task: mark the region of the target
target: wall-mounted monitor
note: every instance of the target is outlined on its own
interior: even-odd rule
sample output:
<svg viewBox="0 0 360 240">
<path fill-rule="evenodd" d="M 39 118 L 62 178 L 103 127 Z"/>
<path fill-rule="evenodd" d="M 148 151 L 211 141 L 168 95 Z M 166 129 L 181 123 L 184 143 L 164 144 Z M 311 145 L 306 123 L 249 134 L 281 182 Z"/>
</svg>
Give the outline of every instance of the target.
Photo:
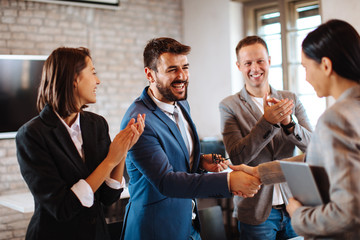
<svg viewBox="0 0 360 240">
<path fill-rule="evenodd" d="M 119 0 L 68 0 L 68 2 L 86 3 L 91 3 L 98 4 L 109 5 L 118 6 L 119 4 Z M 55 0 L 58 1 L 64 1 L 62 0 Z"/>
<path fill-rule="evenodd" d="M 119 8 L 120 4 L 120 0 L 27 0 L 25 1 L 30 1 L 48 3 L 52 3 L 64 5 L 69 5 L 87 7 L 102 8 L 115 9 Z"/>
<path fill-rule="evenodd" d="M 0 111 L 1 115 L 0 120 L 0 139 L 15 137 L 17 130 L 25 123 L 38 114 L 36 106 L 37 93 L 41 78 L 42 68 L 47 56 L 19 55 L 0 55 Z"/>
</svg>

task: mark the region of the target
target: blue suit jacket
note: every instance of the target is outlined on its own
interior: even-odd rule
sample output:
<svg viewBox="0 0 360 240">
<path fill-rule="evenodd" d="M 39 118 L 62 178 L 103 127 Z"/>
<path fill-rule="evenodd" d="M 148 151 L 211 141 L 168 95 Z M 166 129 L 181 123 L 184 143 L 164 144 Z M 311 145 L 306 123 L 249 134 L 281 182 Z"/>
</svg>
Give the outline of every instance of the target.
<svg viewBox="0 0 360 240">
<path fill-rule="evenodd" d="M 129 152 L 126 161 L 126 165 L 130 180 L 129 185 L 130 199 L 126 211 L 122 236 L 123 239 L 177 239 L 181 240 L 189 238 L 192 221 L 192 198 L 223 197 L 231 197 L 227 182 L 227 173 L 211 174 L 203 174 L 197 173 L 200 159 L 200 144 L 195 126 L 190 117 L 188 101 L 182 101 L 178 103 L 191 127 L 194 134 L 194 161 L 192 171 L 189 166 L 189 155 L 179 130 L 174 122 L 158 108 L 147 93 L 147 86 L 141 95 L 128 109 L 122 121 L 121 128 L 123 129 L 131 118 L 135 118 L 138 113 L 146 113 L 145 129 L 139 140 Z"/>
</svg>

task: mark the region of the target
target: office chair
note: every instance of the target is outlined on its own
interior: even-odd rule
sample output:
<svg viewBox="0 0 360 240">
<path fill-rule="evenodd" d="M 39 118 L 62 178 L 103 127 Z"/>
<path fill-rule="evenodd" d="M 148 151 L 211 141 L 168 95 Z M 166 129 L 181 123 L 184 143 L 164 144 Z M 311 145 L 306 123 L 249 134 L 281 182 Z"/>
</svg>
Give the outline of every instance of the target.
<svg viewBox="0 0 360 240">
<path fill-rule="evenodd" d="M 201 209 L 198 211 L 201 224 L 201 231 L 200 233 L 202 240 L 227 240 L 224 224 L 222 212 L 221 207 L 217 205 L 217 206 L 208 207 L 208 208 Z"/>
</svg>

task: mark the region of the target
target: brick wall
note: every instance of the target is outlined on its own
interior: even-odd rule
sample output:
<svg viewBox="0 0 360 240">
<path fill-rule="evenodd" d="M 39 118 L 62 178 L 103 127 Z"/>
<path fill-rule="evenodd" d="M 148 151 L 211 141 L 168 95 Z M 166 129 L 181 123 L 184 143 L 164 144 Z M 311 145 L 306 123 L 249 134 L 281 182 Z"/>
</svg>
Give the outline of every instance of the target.
<svg viewBox="0 0 360 240">
<path fill-rule="evenodd" d="M 0 0 L 0 54 L 23 54 L 46 55 L 50 54 L 52 50 L 60 46 L 76 47 L 83 46 L 90 48 L 95 66 L 101 81 L 98 91 L 97 103 L 91 106 L 90 110 L 102 115 L 108 120 L 111 136 L 114 137 L 118 130 L 123 115 L 130 104 L 141 92 L 147 82 L 144 76 L 142 62 L 142 52 L 146 42 L 152 37 L 167 36 L 182 40 L 182 0 L 120 0 L 120 9 L 114 10 L 53 4 L 19 0 Z M 14 138 L 0 141 L 0 196 L 27 191 L 27 187 L 21 177 L 17 163 Z M 0 205 L 0 239 L 24 239 L 27 225 L 32 214 L 24 214 Z"/>
</svg>

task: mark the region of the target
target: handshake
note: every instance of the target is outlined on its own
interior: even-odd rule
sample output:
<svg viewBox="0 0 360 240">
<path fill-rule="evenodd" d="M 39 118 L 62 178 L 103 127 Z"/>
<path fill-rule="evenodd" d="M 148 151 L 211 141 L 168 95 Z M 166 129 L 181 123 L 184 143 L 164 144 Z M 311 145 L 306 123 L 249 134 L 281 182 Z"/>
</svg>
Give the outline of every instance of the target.
<svg viewBox="0 0 360 240">
<path fill-rule="evenodd" d="M 203 154 L 200 159 L 200 167 L 208 171 L 213 172 L 219 172 L 225 170 L 228 166 L 233 170 L 230 174 L 229 183 L 229 187 L 231 191 L 234 195 L 240 196 L 245 198 L 248 197 L 253 197 L 257 193 L 260 188 L 261 184 L 259 177 L 258 168 L 256 167 L 251 167 L 243 164 L 235 166 L 230 164 L 229 160 L 227 158 L 223 158 L 220 154 Z"/>
<path fill-rule="evenodd" d="M 237 195 L 245 198 L 248 197 L 252 197 L 257 193 L 261 186 L 261 182 L 259 177 L 258 168 L 256 167 L 252 167 L 242 164 L 236 166 L 232 165 L 228 165 L 230 169 L 235 170 L 230 173 L 230 190 L 234 193 L 232 194 Z"/>
</svg>

